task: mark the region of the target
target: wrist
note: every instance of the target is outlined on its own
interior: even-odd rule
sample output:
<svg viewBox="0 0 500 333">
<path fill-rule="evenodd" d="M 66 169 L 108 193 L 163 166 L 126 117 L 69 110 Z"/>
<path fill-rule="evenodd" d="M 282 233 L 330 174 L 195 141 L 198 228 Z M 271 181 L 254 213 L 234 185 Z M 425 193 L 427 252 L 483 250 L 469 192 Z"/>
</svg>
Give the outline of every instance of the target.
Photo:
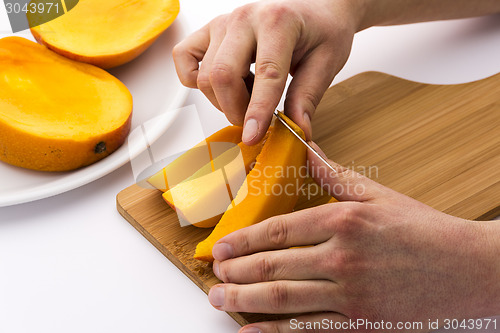
<svg viewBox="0 0 500 333">
<path fill-rule="evenodd" d="M 394 1 L 392 0 L 357 0 L 353 2 L 357 8 L 359 15 L 358 31 L 364 30 L 373 26 L 379 26 L 395 24 L 400 24 L 400 16 L 404 16 L 405 9 L 405 5 L 401 4 L 405 1 L 399 0 Z"/>
<path fill-rule="evenodd" d="M 385 1 L 375 0 L 356 0 L 354 1 L 350 1 L 350 3 L 356 13 L 355 18 L 356 16 L 357 27 L 356 31 L 358 32 L 373 26 L 382 25 L 385 21 L 383 13 L 385 12 L 383 3 Z"/>
<path fill-rule="evenodd" d="M 370 15 L 371 0 L 329 0 L 329 3 L 333 5 L 333 11 L 337 12 L 340 6 L 344 18 L 347 20 L 345 21 L 350 23 L 354 32 L 358 32 L 375 25 L 370 23 L 374 20 Z"/>
<path fill-rule="evenodd" d="M 500 314 L 500 232 L 500 221 L 481 221 L 479 222 L 472 222 L 478 225 L 477 226 L 480 236 L 478 240 L 478 244 L 481 248 L 482 258 L 485 258 L 486 265 L 490 265 L 491 269 L 485 268 L 484 276 L 486 284 L 485 283 L 487 302 L 487 316 Z"/>
</svg>

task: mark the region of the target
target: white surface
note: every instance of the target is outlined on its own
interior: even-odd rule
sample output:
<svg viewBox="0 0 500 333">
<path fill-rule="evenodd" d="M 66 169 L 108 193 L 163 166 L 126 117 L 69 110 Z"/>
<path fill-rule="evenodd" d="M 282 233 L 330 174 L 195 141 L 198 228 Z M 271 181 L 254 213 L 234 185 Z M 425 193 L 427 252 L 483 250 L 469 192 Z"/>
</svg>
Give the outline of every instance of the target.
<svg viewBox="0 0 500 333">
<path fill-rule="evenodd" d="M 156 141 L 169 127 L 177 116 L 179 109 L 185 101 L 189 90 L 182 86 L 176 75 L 175 67 L 171 58 L 171 52 L 174 45 L 188 34 L 185 17 L 180 17 L 157 41 L 154 45 L 135 61 L 110 71 L 125 84 L 133 95 L 134 107 L 132 118 L 132 131 L 147 122 L 149 126 L 143 128 L 150 144 Z M 65 192 L 95 180 L 115 170 L 146 149 L 147 145 L 140 139 L 144 136 L 130 136 L 125 144 L 108 157 L 92 165 L 70 172 L 50 173 L 28 170 L 0 163 L 0 207 L 32 201 Z M 34 38 L 24 31 L 20 35 L 34 41 Z M 13 34 L 3 33 L 0 38 Z"/>
<path fill-rule="evenodd" d="M 115 196 L 122 189 L 134 183 L 132 168 L 127 164 L 110 174 L 82 187 L 50 198 L 11 207 L 0 208 L 0 332 L 4 333 L 133 332 L 202 332 L 235 333 L 239 327 L 229 316 L 212 308 L 205 295 L 117 213 L 115 206 Z M 411 79 L 428 82 L 447 83 L 465 82 L 490 76 L 500 71 L 500 21 L 497 17 L 422 24 L 407 26 L 369 29 L 356 37 L 351 59 L 335 81 L 342 80 L 365 70 L 378 70 Z M 241 0 L 228 0 L 215 2 L 183 0 L 181 11 L 193 30 L 200 27 L 212 18 L 246 2 Z M 171 147 L 187 147 L 186 141 L 198 134 L 199 125 L 181 114 L 158 143 Z M 195 104 L 206 135 L 227 124 L 222 115 L 215 110 L 198 91 L 192 91 L 185 105 Z M 5 25 L 6 17 L 0 5 L 0 31 Z M 145 86 L 156 94 L 166 93 L 159 87 L 150 87 L 146 81 Z"/>
</svg>

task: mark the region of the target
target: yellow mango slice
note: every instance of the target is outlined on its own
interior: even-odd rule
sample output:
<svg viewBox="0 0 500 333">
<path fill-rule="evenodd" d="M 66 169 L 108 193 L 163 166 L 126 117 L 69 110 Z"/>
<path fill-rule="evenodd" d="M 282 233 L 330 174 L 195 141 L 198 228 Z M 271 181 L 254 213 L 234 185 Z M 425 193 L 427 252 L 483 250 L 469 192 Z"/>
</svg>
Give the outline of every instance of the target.
<svg viewBox="0 0 500 333">
<path fill-rule="evenodd" d="M 156 188 L 164 192 L 175 186 L 189 177 L 205 165 L 211 163 L 209 162 L 224 153 L 225 149 L 212 149 L 215 145 L 211 144 L 220 142 L 231 143 L 235 145 L 241 142 L 242 132 L 243 128 L 239 126 L 228 126 L 211 135 L 207 139 L 202 141 L 169 164 L 164 168 L 149 178 L 147 182 Z M 232 145 L 216 145 L 222 148 L 228 148 Z"/>
<path fill-rule="evenodd" d="M 186 180 L 167 191 L 163 195 L 164 200 L 175 210 L 183 222 L 202 228 L 210 228 L 217 224 L 223 214 L 245 180 L 247 174 L 262 148 L 265 139 L 253 146 L 247 146 L 241 143 L 228 150 L 212 161 L 203 167 Z"/>
<path fill-rule="evenodd" d="M 92 64 L 104 68 L 112 68 L 128 62 L 140 55 L 158 38 L 160 34 L 172 24 L 179 12 L 179 0 L 81 0 L 75 7 L 63 15 L 38 26 L 36 22 L 43 21 L 38 13 L 27 13 L 32 33 L 36 40 L 60 54 L 72 59 Z"/>
<path fill-rule="evenodd" d="M 231 206 L 227 210 L 208 238 L 198 244 L 195 253 L 194 258 L 205 261 L 213 261 L 212 250 L 213 245 L 221 238 L 234 231 L 262 221 L 272 216 L 292 212 L 298 198 L 298 190 L 303 182 L 301 168 L 305 168 L 306 158 L 306 147 L 288 130 L 280 122 L 276 122 L 256 161 L 255 167 L 250 171 L 243 185 L 238 192 Z M 292 123 L 295 130 L 304 138 L 304 134 L 299 127 Z"/>
<path fill-rule="evenodd" d="M 76 62 L 59 55 L 36 43 L 20 37 L 7 37 L 0 40 L 0 160 L 13 165 L 36 170 L 55 171 L 71 170 L 91 164 L 107 156 L 120 147 L 129 133 L 132 109 L 132 96 L 126 87 L 117 79 L 103 70 L 94 66 Z"/>
</svg>

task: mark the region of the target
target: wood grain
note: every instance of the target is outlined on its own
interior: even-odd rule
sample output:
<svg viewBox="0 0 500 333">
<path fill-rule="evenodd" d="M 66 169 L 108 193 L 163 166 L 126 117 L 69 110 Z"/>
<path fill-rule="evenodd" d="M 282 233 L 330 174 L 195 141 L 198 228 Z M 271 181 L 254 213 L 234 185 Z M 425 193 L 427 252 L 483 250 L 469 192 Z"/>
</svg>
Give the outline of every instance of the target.
<svg viewBox="0 0 500 333">
<path fill-rule="evenodd" d="M 440 86 L 417 83 L 374 72 L 360 74 L 329 89 L 318 108 L 313 123 L 314 139 L 334 161 L 361 172 L 381 183 L 447 213 L 469 219 L 489 219 L 500 214 L 500 74 L 480 81 L 461 85 Z M 117 205 L 119 212 L 145 237 L 206 293 L 218 280 L 212 273 L 211 265 L 192 259 L 196 244 L 208 236 L 211 230 L 180 226 L 175 212 L 166 205 L 158 191 L 132 185 L 118 194 Z M 228 313 L 241 325 L 253 322 L 281 318 L 285 316 L 241 313 Z M 302 201 L 301 207 L 308 205 Z"/>
</svg>

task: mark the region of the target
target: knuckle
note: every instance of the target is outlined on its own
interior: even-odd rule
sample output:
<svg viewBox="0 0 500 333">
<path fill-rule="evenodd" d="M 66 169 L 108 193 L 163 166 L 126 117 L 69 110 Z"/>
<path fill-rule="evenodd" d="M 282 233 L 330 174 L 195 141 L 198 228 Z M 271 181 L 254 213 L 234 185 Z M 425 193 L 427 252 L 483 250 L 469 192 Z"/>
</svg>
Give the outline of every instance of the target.
<svg viewBox="0 0 500 333">
<path fill-rule="evenodd" d="M 185 48 L 182 44 L 182 42 L 175 45 L 172 50 L 172 54 L 174 59 L 178 58 L 178 57 L 186 52 Z"/>
<path fill-rule="evenodd" d="M 191 88 L 197 88 L 198 86 L 197 82 L 197 78 L 196 74 L 190 75 L 187 73 L 182 72 L 178 72 L 178 75 L 179 79 L 184 86 Z"/>
<path fill-rule="evenodd" d="M 321 100 L 322 96 L 321 96 L 315 92 L 311 91 L 307 89 L 305 89 L 301 92 L 302 96 L 302 99 L 310 104 L 308 109 L 312 114 L 316 108 L 319 104 Z"/>
<path fill-rule="evenodd" d="M 285 102 L 285 108 L 295 113 L 300 113 L 305 110 L 309 115 L 314 115 L 316 108 L 320 101 L 322 97 L 320 94 L 316 93 L 305 88 L 301 87 L 300 93 L 291 93 L 288 91 Z"/>
<path fill-rule="evenodd" d="M 214 86 L 224 86 L 222 87 L 233 85 L 235 75 L 232 67 L 226 64 L 222 63 L 214 63 L 210 71 L 209 78 L 210 83 Z"/>
<path fill-rule="evenodd" d="M 257 114 L 262 112 L 262 114 L 264 110 L 273 110 L 274 106 L 270 104 L 268 99 L 262 98 L 255 98 L 255 100 L 251 100 L 249 104 L 247 113 Z M 254 95 L 252 96 L 256 96 L 258 95 Z"/>
<path fill-rule="evenodd" d="M 289 17 L 294 14 L 294 9 L 288 4 L 284 2 L 279 3 L 272 3 L 262 7 L 261 12 L 268 22 L 272 24 L 278 24 L 284 21 L 288 21 Z"/>
<path fill-rule="evenodd" d="M 289 295 L 288 290 L 285 283 L 280 282 L 276 282 L 271 285 L 268 295 L 269 300 L 269 304 L 272 310 L 281 311 L 285 308 L 288 303 Z"/>
<path fill-rule="evenodd" d="M 239 294 L 237 286 L 233 285 L 226 285 L 225 288 L 225 292 L 224 307 L 229 310 L 236 311 L 240 308 Z"/>
<path fill-rule="evenodd" d="M 175 45 L 172 51 L 172 55 L 176 68 L 177 73 L 182 84 L 188 87 L 193 88 L 197 87 L 196 79 L 196 75 L 190 75 L 187 69 L 182 66 L 182 56 L 189 56 L 188 52 L 181 42 L 180 44 Z"/>
<path fill-rule="evenodd" d="M 353 170 L 349 169 L 349 168 L 341 166 L 340 166 L 335 170 L 337 171 L 337 175 L 338 177 L 347 178 L 352 178 L 353 176 Z"/>
<path fill-rule="evenodd" d="M 334 276 L 345 278 L 350 276 L 352 266 L 354 261 L 352 256 L 347 251 L 341 250 L 337 250 L 329 256 L 327 263 L 327 271 Z"/>
<path fill-rule="evenodd" d="M 235 9 L 231 14 L 231 20 L 235 22 L 239 22 L 246 21 L 248 20 L 251 14 L 253 5 L 252 7 L 251 3 L 246 5 L 242 6 Z"/>
<path fill-rule="evenodd" d="M 305 25 L 305 21 L 303 17 L 303 11 L 299 11 L 296 7 L 290 5 L 285 1 L 278 3 L 272 3 L 265 5 L 260 8 L 259 15 L 262 19 L 262 25 L 269 31 L 274 31 L 287 36 L 290 38 L 298 38 L 304 29 Z"/>
<path fill-rule="evenodd" d="M 213 89 L 212 88 L 209 76 L 205 71 L 200 71 L 197 77 L 197 85 L 198 89 L 202 91 L 204 93 L 209 92 Z"/>
<path fill-rule="evenodd" d="M 219 272 L 221 280 L 222 281 L 226 283 L 227 283 L 231 282 L 230 273 L 230 269 L 228 266 L 226 261 L 224 261 L 219 263 Z"/>
<path fill-rule="evenodd" d="M 252 253 L 252 248 L 247 236 L 246 236 L 244 232 L 238 231 L 234 233 L 234 241 L 232 242 L 235 252 L 235 256 L 239 256 L 246 255 Z"/>
<path fill-rule="evenodd" d="M 347 205 L 343 205 L 338 212 L 339 216 L 337 224 L 337 228 L 338 232 L 345 234 L 349 234 L 358 231 L 358 224 L 360 217 L 360 212 L 362 207 L 361 204 L 353 202 Z"/>
<path fill-rule="evenodd" d="M 223 27 L 225 27 L 229 16 L 229 14 L 223 14 L 218 16 L 217 16 L 210 21 L 208 25 L 208 28 L 211 34 L 212 33 L 216 30 L 220 29 Z"/>
<path fill-rule="evenodd" d="M 280 65 L 273 59 L 260 59 L 258 64 L 256 66 L 256 70 L 255 74 L 257 78 L 268 80 L 277 80 L 283 78 L 284 72 Z"/>
<path fill-rule="evenodd" d="M 275 269 L 274 271 L 274 266 L 270 258 L 262 256 L 262 257 L 257 260 L 256 267 L 257 265 L 256 272 L 257 272 L 259 281 L 268 281 L 273 280 Z"/>
<path fill-rule="evenodd" d="M 288 229 L 285 220 L 280 218 L 275 218 L 268 223 L 267 230 L 267 237 L 269 242 L 273 245 L 277 247 L 281 247 L 287 244 L 288 238 L 289 237 L 288 233 Z"/>
<path fill-rule="evenodd" d="M 230 16 L 230 14 L 222 14 L 215 18 L 213 21 L 214 22 L 216 26 L 224 27 L 226 26 Z"/>
</svg>

